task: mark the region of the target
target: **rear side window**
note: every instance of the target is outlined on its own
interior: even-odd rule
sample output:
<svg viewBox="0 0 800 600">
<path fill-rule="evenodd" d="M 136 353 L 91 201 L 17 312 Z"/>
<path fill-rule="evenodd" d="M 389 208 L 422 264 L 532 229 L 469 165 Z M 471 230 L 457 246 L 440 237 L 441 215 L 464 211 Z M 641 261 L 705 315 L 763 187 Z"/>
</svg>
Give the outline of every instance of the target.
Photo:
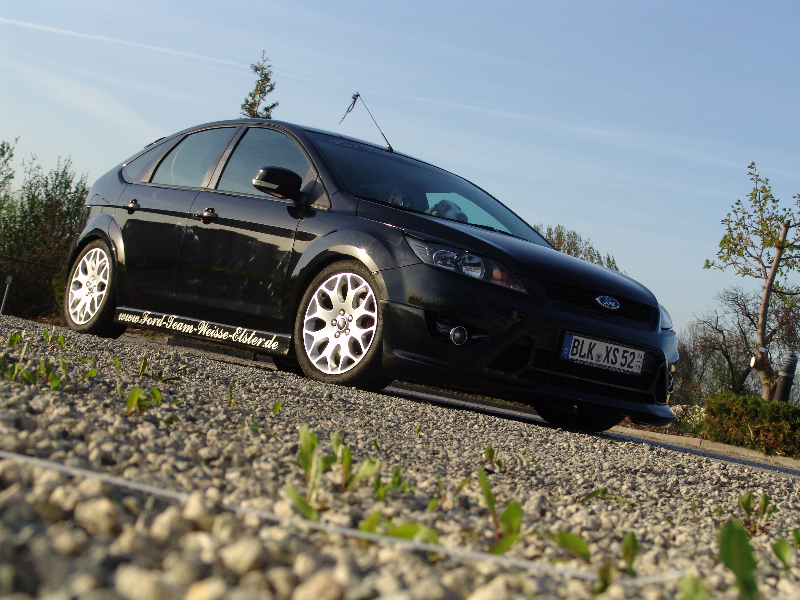
<svg viewBox="0 0 800 600">
<path fill-rule="evenodd" d="M 197 187 L 201 186 L 209 169 L 215 166 L 215 162 L 230 139 L 235 129 L 230 127 L 205 130 L 189 135 L 174 148 L 161 163 L 152 178 L 152 183 L 185 187 Z"/>
<path fill-rule="evenodd" d="M 122 173 L 123 177 L 127 182 L 132 183 L 139 182 L 144 173 L 145 169 L 149 166 L 153 158 L 153 154 L 152 150 L 146 152 L 127 164 L 123 169 Z"/>
<path fill-rule="evenodd" d="M 259 128 L 250 128 L 240 141 L 227 164 L 217 187 L 218 190 L 253 195 L 267 195 L 253 187 L 252 181 L 263 167 L 280 167 L 293 171 L 303 179 L 303 190 L 309 183 L 314 181 L 316 176 L 311 164 L 295 142 L 283 133 L 271 129 Z"/>
</svg>

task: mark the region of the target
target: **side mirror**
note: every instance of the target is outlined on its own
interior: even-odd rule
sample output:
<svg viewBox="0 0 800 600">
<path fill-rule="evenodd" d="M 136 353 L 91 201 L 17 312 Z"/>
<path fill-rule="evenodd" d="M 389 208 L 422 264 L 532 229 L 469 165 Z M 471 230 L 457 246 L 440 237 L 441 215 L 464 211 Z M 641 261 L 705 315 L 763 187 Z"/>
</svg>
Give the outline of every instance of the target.
<svg viewBox="0 0 800 600">
<path fill-rule="evenodd" d="M 277 197 L 283 199 L 298 201 L 305 195 L 301 193 L 302 179 L 298 174 L 290 170 L 278 167 L 265 167 L 260 169 L 256 176 L 252 181 L 253 186 L 260 191 Z"/>
</svg>

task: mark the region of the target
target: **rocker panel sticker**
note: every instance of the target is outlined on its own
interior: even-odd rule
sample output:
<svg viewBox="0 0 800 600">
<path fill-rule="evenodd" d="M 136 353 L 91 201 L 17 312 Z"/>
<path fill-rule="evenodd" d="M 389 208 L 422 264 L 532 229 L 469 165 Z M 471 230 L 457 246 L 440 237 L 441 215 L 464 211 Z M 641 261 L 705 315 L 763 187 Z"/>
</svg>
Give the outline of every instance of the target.
<svg viewBox="0 0 800 600">
<path fill-rule="evenodd" d="M 130 325 L 207 340 L 240 347 L 269 354 L 286 355 L 289 351 L 291 340 L 289 336 L 262 331 L 194 319 L 177 315 L 166 314 L 125 307 L 118 307 L 115 314 L 115 322 Z"/>
</svg>

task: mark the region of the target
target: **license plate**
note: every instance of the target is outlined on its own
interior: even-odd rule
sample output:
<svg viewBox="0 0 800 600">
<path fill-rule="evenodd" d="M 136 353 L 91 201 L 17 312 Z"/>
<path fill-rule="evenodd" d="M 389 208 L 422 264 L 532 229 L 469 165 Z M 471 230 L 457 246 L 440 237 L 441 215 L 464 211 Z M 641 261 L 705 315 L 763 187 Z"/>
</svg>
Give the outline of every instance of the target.
<svg viewBox="0 0 800 600">
<path fill-rule="evenodd" d="M 565 359 L 576 362 L 619 372 L 638 374 L 642 372 L 645 353 L 644 351 L 569 333 L 565 337 L 561 356 Z"/>
</svg>

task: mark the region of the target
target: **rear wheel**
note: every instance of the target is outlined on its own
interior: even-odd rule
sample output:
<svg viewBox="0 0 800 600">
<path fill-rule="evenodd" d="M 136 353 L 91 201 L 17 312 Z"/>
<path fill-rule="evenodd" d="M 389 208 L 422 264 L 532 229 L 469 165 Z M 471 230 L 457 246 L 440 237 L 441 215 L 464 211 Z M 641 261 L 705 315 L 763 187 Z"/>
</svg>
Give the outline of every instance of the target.
<svg viewBox="0 0 800 600">
<path fill-rule="evenodd" d="M 294 333 L 295 353 L 301 368 L 308 377 L 320 381 L 375 391 L 383 389 L 390 381 L 382 372 L 382 342 L 383 324 L 381 307 L 375 291 L 377 287 L 373 275 L 360 263 L 353 260 L 331 264 L 316 276 L 304 294 L 298 311 Z"/>
<path fill-rule="evenodd" d="M 84 247 L 71 267 L 64 296 L 64 311 L 67 324 L 74 331 L 96 335 L 102 337 L 117 338 L 125 331 L 126 327 L 113 321 L 116 306 L 115 293 L 115 267 L 113 256 L 105 242 L 98 239 Z"/>
<path fill-rule="evenodd" d="M 567 401 L 562 406 L 541 402 L 534 403 L 534 407 L 537 413 L 550 424 L 563 429 L 587 432 L 599 432 L 607 430 L 618 424 L 624 419 L 624 415 L 622 415 L 582 404 L 571 404 Z"/>
</svg>

